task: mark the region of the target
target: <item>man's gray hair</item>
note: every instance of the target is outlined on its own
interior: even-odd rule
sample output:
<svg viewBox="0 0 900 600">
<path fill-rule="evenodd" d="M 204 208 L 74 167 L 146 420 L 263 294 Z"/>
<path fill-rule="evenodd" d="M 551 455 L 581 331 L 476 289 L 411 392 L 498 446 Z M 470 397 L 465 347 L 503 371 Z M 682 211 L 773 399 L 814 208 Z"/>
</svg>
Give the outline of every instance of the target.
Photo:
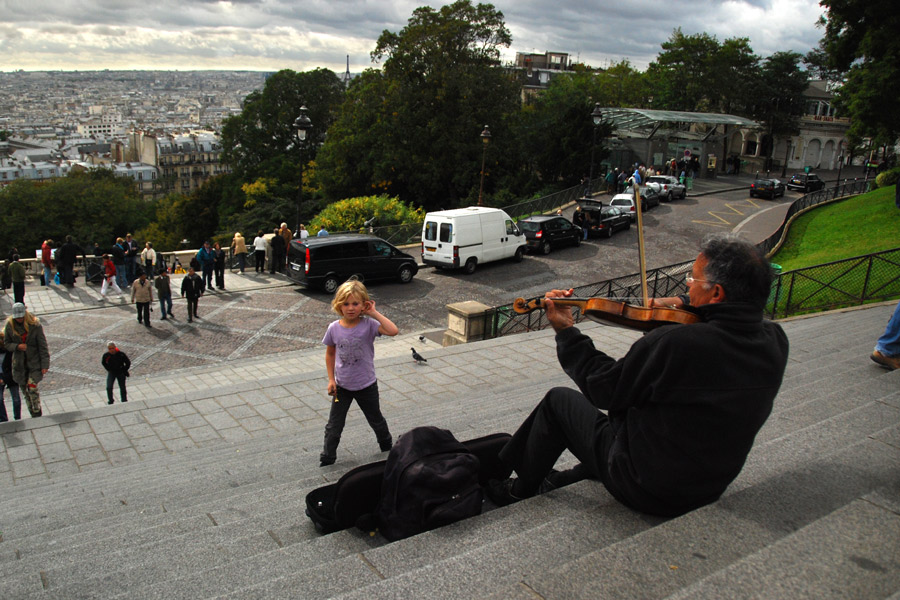
<svg viewBox="0 0 900 600">
<path fill-rule="evenodd" d="M 762 310 L 768 300 L 774 275 L 770 262 L 759 248 L 734 233 L 708 236 L 701 245 L 701 253 L 707 260 L 704 270 L 704 275 L 707 280 L 719 284 L 724 288 L 727 302 L 747 302 Z"/>
</svg>

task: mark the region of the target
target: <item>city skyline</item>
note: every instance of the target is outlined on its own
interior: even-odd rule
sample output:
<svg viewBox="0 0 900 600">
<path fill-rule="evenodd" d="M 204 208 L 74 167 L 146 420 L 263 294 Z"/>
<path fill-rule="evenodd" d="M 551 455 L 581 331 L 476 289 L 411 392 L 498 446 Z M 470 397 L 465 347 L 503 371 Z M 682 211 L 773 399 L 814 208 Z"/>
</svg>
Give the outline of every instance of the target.
<svg viewBox="0 0 900 600">
<path fill-rule="evenodd" d="M 0 0 L 4 21 L 0 26 L 0 71 L 91 70 L 234 70 L 275 71 L 286 68 L 301 72 L 322 66 L 341 74 L 346 68 L 349 55 L 351 73 L 378 66 L 368 58 L 383 30 L 400 32 L 417 7 L 428 5 L 437 8 L 446 3 L 400 0 L 376 3 L 357 0 L 338 0 L 297 3 L 275 0 L 200 1 L 187 4 L 163 0 L 151 4 L 122 0 L 112 3 L 103 0 L 19 2 Z M 816 46 L 823 33 L 815 24 L 823 11 L 816 0 L 639 0 L 611 5 L 593 0 L 577 0 L 547 9 L 548 4 L 531 0 L 499 0 L 492 3 L 502 13 L 513 38 L 512 47 L 503 50 L 503 61 L 512 61 L 516 52 L 568 52 L 571 60 L 599 67 L 626 59 L 641 71 L 654 59 L 677 26 L 687 35 L 705 32 L 718 38 L 748 37 L 754 53 L 764 57 L 782 49 L 805 53 Z"/>
</svg>

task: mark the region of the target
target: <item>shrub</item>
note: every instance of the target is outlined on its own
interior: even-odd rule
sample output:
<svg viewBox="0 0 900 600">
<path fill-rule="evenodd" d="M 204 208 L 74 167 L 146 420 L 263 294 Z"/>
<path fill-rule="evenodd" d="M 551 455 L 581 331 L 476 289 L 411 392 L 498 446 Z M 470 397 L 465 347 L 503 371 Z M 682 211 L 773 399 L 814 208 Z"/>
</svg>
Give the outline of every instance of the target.
<svg viewBox="0 0 900 600">
<path fill-rule="evenodd" d="M 877 175 L 875 182 L 877 188 L 887 187 L 896 184 L 900 178 L 900 167 L 894 167 L 883 172 Z"/>
<path fill-rule="evenodd" d="M 366 221 L 375 218 L 374 224 L 381 226 L 421 222 L 424 218 L 424 213 L 421 208 L 416 208 L 411 205 L 406 205 L 397 198 L 384 195 L 351 198 L 332 203 L 313 218 L 308 227 L 311 235 L 315 235 L 323 226 L 328 232 L 357 231 L 363 228 Z"/>
</svg>

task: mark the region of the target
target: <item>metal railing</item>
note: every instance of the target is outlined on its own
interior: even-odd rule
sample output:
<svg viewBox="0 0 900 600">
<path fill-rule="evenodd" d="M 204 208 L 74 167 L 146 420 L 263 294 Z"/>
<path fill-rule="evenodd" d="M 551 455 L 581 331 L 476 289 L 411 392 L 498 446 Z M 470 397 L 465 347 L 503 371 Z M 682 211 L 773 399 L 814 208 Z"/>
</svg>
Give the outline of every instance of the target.
<svg viewBox="0 0 900 600">
<path fill-rule="evenodd" d="M 900 248 L 786 272 L 776 276 L 765 314 L 772 319 L 892 299 L 900 296 Z"/>
</svg>

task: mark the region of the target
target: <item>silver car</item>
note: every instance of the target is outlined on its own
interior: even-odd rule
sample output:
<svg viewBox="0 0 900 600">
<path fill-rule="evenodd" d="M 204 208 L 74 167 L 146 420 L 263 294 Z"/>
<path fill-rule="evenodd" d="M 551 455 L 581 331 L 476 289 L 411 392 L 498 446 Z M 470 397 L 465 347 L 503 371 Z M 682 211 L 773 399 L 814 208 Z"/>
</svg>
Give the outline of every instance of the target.
<svg viewBox="0 0 900 600">
<path fill-rule="evenodd" d="M 662 199 L 666 201 L 671 201 L 676 198 L 682 199 L 686 198 L 686 186 L 679 182 L 678 178 L 673 176 L 659 175 L 655 175 L 648 178 L 647 186 L 655 188 L 659 193 Z"/>
</svg>

